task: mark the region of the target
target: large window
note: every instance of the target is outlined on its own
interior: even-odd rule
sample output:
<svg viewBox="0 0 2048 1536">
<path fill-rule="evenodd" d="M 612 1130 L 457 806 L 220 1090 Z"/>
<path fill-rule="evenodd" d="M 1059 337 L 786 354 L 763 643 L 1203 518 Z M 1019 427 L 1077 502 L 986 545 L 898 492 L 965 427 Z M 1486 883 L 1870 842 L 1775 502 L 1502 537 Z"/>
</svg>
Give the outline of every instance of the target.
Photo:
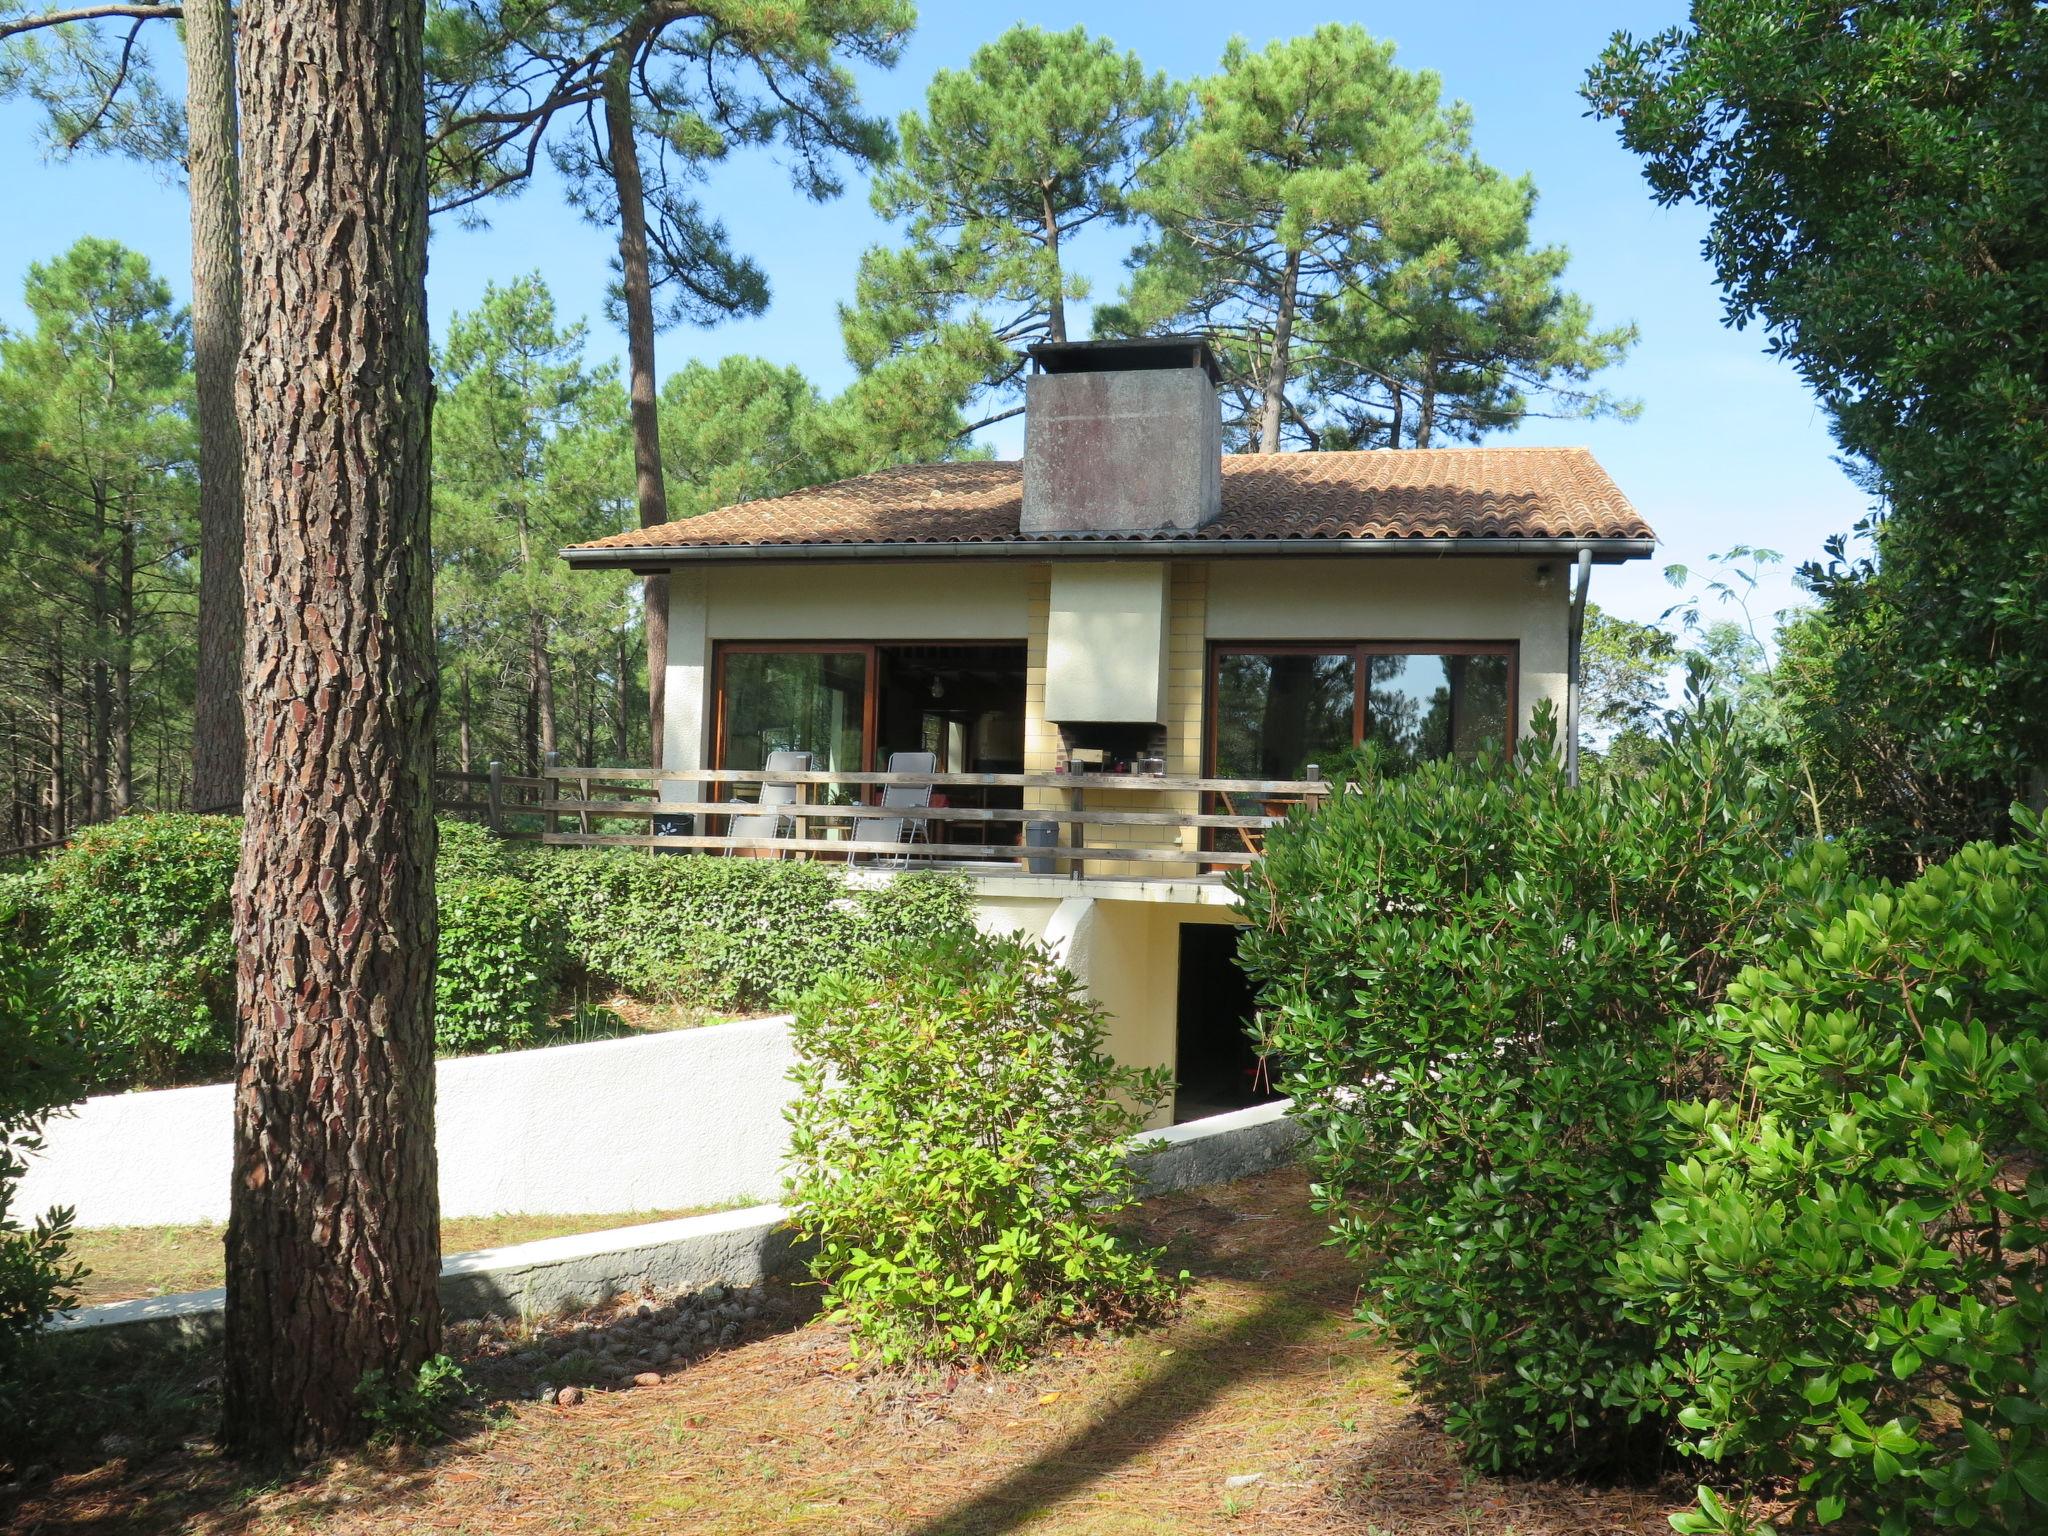
<svg viewBox="0 0 2048 1536">
<path fill-rule="evenodd" d="M 1505 751 L 1511 744 L 1514 648 L 1508 644 L 1412 645 L 1373 643 L 1222 645 L 1212 651 L 1211 771 L 1222 778 L 1297 779 L 1310 763 L 1325 763 L 1360 742 L 1376 742 L 1393 768 L 1449 756 L 1470 757 L 1488 746 Z"/>
<path fill-rule="evenodd" d="M 894 752 L 932 751 L 938 771 L 952 773 L 1014 773 L 1022 770 L 1026 655 L 1024 643 L 745 643 L 718 645 L 713 767 L 759 771 L 777 749 L 810 752 L 815 772 L 864 773 L 885 767 Z M 943 791 L 936 804 L 1021 807 L 1019 790 L 955 786 Z M 979 842 L 1017 835 L 1016 823 L 959 824 Z M 811 797 L 839 804 L 861 798 L 854 785 L 814 789 Z M 730 788 L 729 798 L 751 800 L 758 792 L 752 784 Z"/>
<path fill-rule="evenodd" d="M 864 771 L 870 726 L 868 682 L 871 656 L 867 649 L 732 649 L 721 652 L 718 758 L 720 767 L 760 770 L 773 750 L 810 751 L 816 770 Z"/>
</svg>

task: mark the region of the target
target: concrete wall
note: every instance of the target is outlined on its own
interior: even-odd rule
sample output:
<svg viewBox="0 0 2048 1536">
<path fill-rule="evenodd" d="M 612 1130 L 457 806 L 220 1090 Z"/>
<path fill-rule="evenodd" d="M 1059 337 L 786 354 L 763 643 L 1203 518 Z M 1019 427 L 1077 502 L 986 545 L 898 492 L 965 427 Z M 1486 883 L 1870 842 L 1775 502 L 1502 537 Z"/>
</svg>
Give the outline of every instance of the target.
<svg viewBox="0 0 2048 1536">
<path fill-rule="evenodd" d="M 1044 941 L 1081 980 L 1109 1015 L 1108 1049 L 1121 1063 L 1177 1070 L 1179 928 L 1185 923 L 1231 924 L 1237 921 L 1233 908 L 1213 901 L 1115 898 L 1086 894 L 1059 895 L 1050 891 L 1045 895 L 1008 894 L 984 898 L 977 904 L 976 922 L 985 932 L 1017 934 Z M 1153 1128 L 1172 1124 L 1171 1103 L 1147 1121 Z"/>
<path fill-rule="evenodd" d="M 439 1288 L 449 1317 L 544 1315 L 598 1304 L 622 1294 L 690 1292 L 717 1282 L 745 1285 L 794 1270 L 806 1256 L 780 1204 L 551 1239 L 445 1258 Z M 1143 1191 L 1149 1194 L 1235 1180 L 1283 1165 L 1296 1157 L 1302 1136 L 1285 1100 L 1135 1137 Z M 145 1347 L 183 1337 L 218 1336 L 225 1291 L 214 1289 L 84 1308 L 55 1321 L 57 1332 L 86 1332 Z"/>
<path fill-rule="evenodd" d="M 452 1217 L 504 1213 L 610 1213 L 726 1204 L 775 1197 L 788 1135 L 782 1116 L 793 1057 L 784 1018 L 770 1018 L 644 1037 L 439 1062 L 437 1128 L 443 1213 Z M 54 1119 L 19 1191 L 16 1208 L 37 1213 L 54 1205 L 73 1205 L 84 1227 L 224 1221 L 228 1213 L 231 1146 L 231 1086 L 223 1084 L 89 1099 L 75 1114 Z"/>
</svg>

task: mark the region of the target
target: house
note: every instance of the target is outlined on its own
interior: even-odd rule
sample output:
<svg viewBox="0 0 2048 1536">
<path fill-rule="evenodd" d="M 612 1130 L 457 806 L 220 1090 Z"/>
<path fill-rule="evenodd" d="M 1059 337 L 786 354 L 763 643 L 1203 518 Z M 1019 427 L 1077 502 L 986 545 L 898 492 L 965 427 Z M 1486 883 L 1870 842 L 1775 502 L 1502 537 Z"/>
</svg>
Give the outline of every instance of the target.
<svg viewBox="0 0 2048 1536">
<path fill-rule="evenodd" d="M 932 751 L 942 776 L 931 854 L 973 846 L 983 921 L 1055 940 L 1116 1020 L 1111 1046 L 1126 1060 L 1174 1065 L 1182 1083 L 1179 1117 L 1246 1097 L 1245 996 L 1229 960 L 1231 900 L 1214 871 L 1253 845 L 1253 823 L 1363 740 L 1410 759 L 1510 747 L 1541 700 L 1570 713 L 1574 640 L 1589 566 L 1649 557 L 1654 533 L 1585 449 L 1522 447 L 1224 455 L 1214 361 L 1201 340 L 1165 338 L 1034 347 L 1021 460 L 898 467 L 567 549 L 571 565 L 667 573 L 670 585 L 663 799 L 698 805 L 713 790 L 691 773 L 761 770 L 776 748 L 806 750 L 823 773 L 874 773 L 898 750 Z M 1093 817 L 1064 827 L 1092 856 L 1057 860 L 1022 845 L 1031 812 Z M 1264 782 L 1217 792 L 1182 786 L 1195 778 Z M 827 795 L 851 806 L 866 791 L 851 783 Z"/>
</svg>

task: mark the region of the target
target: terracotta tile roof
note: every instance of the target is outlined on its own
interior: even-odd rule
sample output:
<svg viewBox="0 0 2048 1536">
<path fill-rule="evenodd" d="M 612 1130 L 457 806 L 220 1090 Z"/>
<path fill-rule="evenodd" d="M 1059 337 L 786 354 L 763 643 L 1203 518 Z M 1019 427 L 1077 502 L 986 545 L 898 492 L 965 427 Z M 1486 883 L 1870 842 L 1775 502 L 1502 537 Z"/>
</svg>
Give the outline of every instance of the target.
<svg viewBox="0 0 2048 1536">
<path fill-rule="evenodd" d="M 657 549 L 666 550 L 810 545 L 1124 542 L 1167 538 L 1224 544 L 1242 540 L 1653 539 L 1653 532 L 1589 452 L 1582 448 L 1505 447 L 1226 455 L 1222 462 L 1222 513 L 1215 521 L 1196 532 L 1020 535 L 1021 467 L 1017 461 L 984 461 L 898 467 L 575 546 L 572 551 Z"/>
</svg>

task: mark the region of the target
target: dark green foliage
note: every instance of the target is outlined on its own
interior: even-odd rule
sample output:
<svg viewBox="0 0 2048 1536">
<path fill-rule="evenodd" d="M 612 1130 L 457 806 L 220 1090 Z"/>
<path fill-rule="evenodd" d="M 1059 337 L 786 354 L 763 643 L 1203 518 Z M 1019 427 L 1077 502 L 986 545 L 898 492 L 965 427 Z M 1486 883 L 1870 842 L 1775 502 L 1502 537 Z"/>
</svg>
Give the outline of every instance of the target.
<svg viewBox="0 0 2048 1536">
<path fill-rule="evenodd" d="M 46 864 L 43 907 L 51 956 L 59 969 L 65 1002 L 83 1022 L 94 1084 L 155 1086 L 204 1073 L 223 1074 L 232 1058 L 235 968 L 230 897 L 239 855 L 240 821 L 230 816 L 133 816 L 83 830 Z"/>
<path fill-rule="evenodd" d="M 1122 1142 L 1171 1091 L 1167 1073 L 1120 1067 L 1106 1054 L 1104 1013 L 1042 949 L 1022 941 L 951 934 L 870 952 L 861 963 L 826 978 L 799 1002 L 793 1034 L 798 1050 L 789 1196 L 800 1230 L 820 1244 L 812 1266 L 833 1308 L 886 1364 L 956 1358 L 1015 1364 L 1051 1330 L 1116 1324 L 1160 1311 L 1177 1291 L 1150 1253 L 1119 1240 L 1108 1223 L 1136 1199 L 1136 1181 Z"/>
<path fill-rule="evenodd" d="M 370 1445 L 381 1448 L 401 1443 L 417 1446 L 433 1444 L 447 1437 L 450 1418 L 468 1394 L 469 1385 L 459 1365 L 442 1353 L 423 1361 L 413 1374 L 372 1371 L 358 1381 L 356 1391 L 365 1422 L 370 1426 Z"/>
<path fill-rule="evenodd" d="M 78 1075 L 75 1023 L 62 1010 L 54 974 L 39 960 L 34 943 L 22 930 L 12 898 L 0 889 L 0 1426 L 20 1422 L 27 1414 L 23 1364 L 36 1333 L 49 1316 L 74 1304 L 76 1288 L 85 1271 L 65 1259 L 72 1213 L 61 1209 L 28 1218 L 13 1209 L 14 1188 L 25 1171 L 25 1157 L 40 1147 L 39 1132 L 47 1115 L 79 1097 L 83 1090 Z M 0 1460 L 5 1458 L 7 1433 L 0 1431 Z"/>
<path fill-rule="evenodd" d="M 2012 1533 L 2048 1529 L 2048 847 L 2040 821 L 2020 809 L 2017 846 L 1971 845 L 1905 887 L 1844 880 L 1840 855 L 1818 859 L 1768 955 L 1734 981 L 1714 1029 L 1741 1092 L 1676 1109 L 1688 1152 L 1667 1171 L 1653 1225 L 1620 1260 L 1619 1285 L 1634 1314 L 1655 1327 L 1671 1360 L 1644 1378 L 1644 1405 L 1655 1414 L 1681 1409 L 1694 1448 L 1749 1485 L 1793 1491 L 1798 1514 L 1890 1534 L 1943 1526 Z M 1707 1501 L 1692 1527 L 1704 1531 L 1751 1529 L 1746 1508 Z"/>
<path fill-rule="evenodd" d="M 1070 340 L 1068 303 L 1087 297 L 1088 283 L 1071 269 L 1062 247 L 1092 226 L 1128 220 L 1128 192 L 1139 168 L 1169 148 L 1178 134 L 1187 91 L 1145 71 L 1137 57 L 1078 27 L 1062 34 L 1018 24 L 975 51 L 965 69 L 937 71 L 927 90 L 923 110 L 902 115 L 897 158 L 875 178 L 870 200 L 878 214 L 906 225 L 902 247 L 873 247 L 862 254 L 853 304 L 840 311 L 848 353 L 857 368 L 883 390 L 944 401 L 944 417 L 972 400 L 972 416 L 995 417 L 1017 402 L 1030 343 Z"/>
<path fill-rule="evenodd" d="M 239 853 L 240 823 L 236 817 L 134 816 L 86 830 L 36 870 L 7 877 L 0 894 L 15 891 L 20 921 L 33 922 L 56 970 L 65 1007 L 82 1021 L 91 1086 L 98 1088 L 145 1087 L 224 1076 L 231 1070 L 234 969 L 231 893 Z M 481 827 L 444 820 L 437 885 L 440 914 L 437 1044 L 442 1051 L 470 1051 L 523 1043 L 545 1021 L 565 966 L 561 923 L 551 904 L 520 879 L 506 844 Z"/>
<path fill-rule="evenodd" d="M 877 889 L 853 891 L 841 870 L 823 863 L 704 857 L 652 857 L 625 849 L 550 852 L 530 864 L 529 877 L 563 912 L 572 951 L 592 977 L 637 994 L 724 1009 L 771 1005 L 788 1000 L 876 940 L 922 931 L 963 931 L 968 924 L 969 897 L 960 882 L 927 875 L 903 875 Z"/>
<path fill-rule="evenodd" d="M 1787 806 L 1743 771 L 1726 708 L 1711 704 L 1686 719 L 1640 775 L 1572 790 L 1555 760 L 1547 711 L 1516 761 L 1440 762 L 1375 780 L 1270 833 L 1264 860 L 1235 880 L 1249 923 L 1239 954 L 1262 988 L 1261 1023 L 1311 1141 L 1315 1197 L 1369 1275 L 1366 1311 L 1412 1353 L 1411 1378 L 1471 1457 L 1486 1467 L 1579 1472 L 1642 1466 L 1660 1449 L 1666 1427 L 1615 1398 L 1615 1385 L 1654 1359 L 1653 1330 L 1622 1318 L 1599 1282 L 1647 1216 L 1667 1152 L 1668 1100 L 1688 1093 L 1702 1042 L 1695 1014 L 1752 955 L 1777 901 L 1789 839 Z"/>
<path fill-rule="evenodd" d="M 565 962 L 563 923 L 552 901 L 521 879 L 506 874 L 439 881 L 437 888 L 438 942 L 434 1031 L 437 1052 L 464 1054 L 526 1045 L 547 1021 Z"/>
<path fill-rule="evenodd" d="M 1870 466 L 1889 513 L 1874 523 L 1879 565 L 1849 572 L 1896 611 L 1896 645 L 1869 660 L 1889 676 L 1888 693 L 1897 720 L 1942 771 L 2016 788 L 2048 755 L 2048 263 L 2048 7 L 2000 0 L 1892 0 L 1847 6 L 1830 0 L 1694 0 L 1688 24 L 1643 39 L 1617 34 L 1583 87 L 1593 110 L 1616 121 L 1660 202 L 1696 201 L 1713 212 L 1707 243 L 1733 324 L 1764 323 L 1774 352 L 1793 362 L 1832 415 L 1843 446 Z"/>
<path fill-rule="evenodd" d="M 461 880 L 494 878 L 519 874 L 512 845 L 484 826 L 471 822 L 443 819 L 438 824 L 439 839 L 436 863 L 436 878 L 438 886 Z"/>
</svg>

